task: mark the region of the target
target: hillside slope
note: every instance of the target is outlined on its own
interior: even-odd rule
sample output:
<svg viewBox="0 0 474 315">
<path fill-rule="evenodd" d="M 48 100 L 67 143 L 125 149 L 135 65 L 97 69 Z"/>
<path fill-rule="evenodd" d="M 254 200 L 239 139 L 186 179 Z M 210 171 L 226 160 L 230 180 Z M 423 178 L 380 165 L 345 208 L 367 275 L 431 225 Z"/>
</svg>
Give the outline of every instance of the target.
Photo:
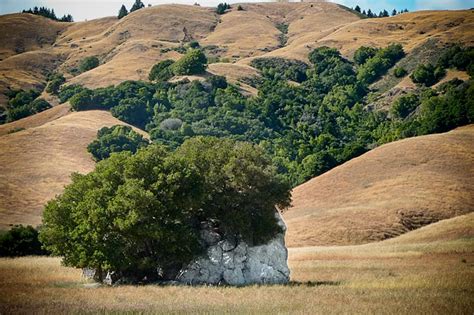
<svg viewBox="0 0 474 315">
<path fill-rule="evenodd" d="M 237 11 L 237 3 L 229 12 L 218 16 L 213 8 L 185 5 L 159 5 L 138 10 L 119 20 L 114 16 L 89 21 L 72 23 L 60 23 L 29 14 L 13 14 L 0 16 L 0 25 L 3 31 L 0 36 L 0 106 L 8 100 L 4 94 L 8 89 L 44 88 L 45 74 L 56 70 L 66 75 L 69 84 L 79 84 L 91 87 L 100 87 L 119 83 L 125 80 L 146 80 L 150 69 L 156 62 L 165 59 L 177 59 L 182 55 L 174 49 L 193 40 L 198 41 L 208 54 L 228 64 L 218 72 L 234 79 L 243 69 L 237 65 L 247 65 L 254 57 L 285 57 L 307 61 L 307 54 L 316 47 L 324 45 L 338 48 L 346 57 L 351 57 L 355 49 L 363 45 L 382 47 L 392 42 L 400 42 L 408 53 L 432 40 L 439 48 L 449 42 L 459 42 L 469 46 L 474 44 L 474 15 L 469 11 L 424 11 L 401 14 L 394 17 L 362 20 L 356 15 L 340 6 L 330 2 L 319 1 L 308 3 L 241 3 L 242 11 Z M 96 69 L 80 74 L 75 73 L 80 61 L 87 56 L 98 56 L 101 63 Z M 282 32 L 287 27 L 287 33 Z"/>
<path fill-rule="evenodd" d="M 96 137 L 97 132 L 100 128 L 124 123 L 111 116 L 110 112 L 102 111 L 85 111 L 61 115 L 56 119 L 51 120 L 50 116 L 38 117 L 34 120 L 24 122 L 21 126 L 28 129 L 0 136 L 0 200 L 0 229 L 5 229 L 11 224 L 27 224 L 38 225 L 41 221 L 41 215 L 44 204 L 56 195 L 62 192 L 64 186 L 70 182 L 70 176 L 72 172 L 86 173 L 92 171 L 95 164 L 85 147 Z M 51 116 L 58 115 L 53 107 Z M 38 126 L 42 120 L 43 124 Z M 48 113 L 44 112 L 39 115 Z"/>
<path fill-rule="evenodd" d="M 288 227 L 287 245 L 291 247 L 323 245 L 337 245 L 360 244 L 386 239 L 437 221 L 474 211 L 474 124 L 445 133 L 411 138 L 387 144 L 373 150 L 295 188 L 292 193 L 293 205 L 284 215 Z"/>
</svg>

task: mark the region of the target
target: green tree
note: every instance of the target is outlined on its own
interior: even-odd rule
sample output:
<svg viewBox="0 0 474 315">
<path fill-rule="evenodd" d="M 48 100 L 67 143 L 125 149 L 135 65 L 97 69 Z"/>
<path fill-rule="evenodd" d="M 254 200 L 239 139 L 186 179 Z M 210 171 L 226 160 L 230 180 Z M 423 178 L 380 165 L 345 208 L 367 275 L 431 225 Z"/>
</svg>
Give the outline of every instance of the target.
<svg viewBox="0 0 474 315">
<path fill-rule="evenodd" d="M 354 56 L 354 60 L 356 64 L 360 65 L 364 64 L 367 60 L 375 56 L 379 49 L 372 47 L 361 46 L 355 51 Z"/>
<path fill-rule="evenodd" d="M 413 82 L 416 83 L 423 84 L 427 86 L 431 86 L 437 82 L 445 75 L 445 71 L 440 66 L 436 67 L 431 64 L 419 64 L 410 76 Z"/>
<path fill-rule="evenodd" d="M 393 103 L 390 111 L 393 116 L 397 118 L 403 118 L 407 117 L 410 113 L 416 109 L 420 103 L 420 101 L 417 95 L 413 94 L 409 94 L 407 95 L 403 95 L 396 99 Z"/>
<path fill-rule="evenodd" d="M 120 19 L 128 15 L 128 11 L 125 6 L 125 5 L 122 4 L 122 5 L 119 11 L 118 15 L 118 19 Z"/>
<path fill-rule="evenodd" d="M 184 56 L 173 64 L 172 68 L 174 75 L 186 75 L 199 74 L 204 72 L 207 66 L 207 59 L 204 53 L 199 49 L 190 49 Z"/>
<path fill-rule="evenodd" d="M 31 226 L 15 225 L 11 229 L 4 233 L 0 235 L 0 257 L 14 257 L 32 255 L 44 255 L 48 253 L 42 249 L 42 245 L 38 239 L 38 231 Z"/>
<path fill-rule="evenodd" d="M 144 139 L 143 136 L 136 132 L 129 126 L 116 125 L 109 128 L 108 127 L 104 127 L 99 130 L 97 134 L 97 138 L 88 145 L 87 149 L 93 156 L 96 161 L 99 161 L 110 157 L 111 153 L 117 152 L 128 151 L 135 153 L 139 148 L 145 147 L 149 144 L 148 140 Z"/>
<path fill-rule="evenodd" d="M 80 62 L 79 69 L 81 72 L 85 72 L 95 68 L 99 65 L 99 59 L 95 56 L 90 56 L 85 58 Z"/>
<path fill-rule="evenodd" d="M 130 13 L 145 7 L 145 6 L 141 0 L 135 0 L 135 2 L 131 8 L 130 11 Z"/>
<path fill-rule="evenodd" d="M 66 81 L 63 75 L 59 73 L 53 73 L 48 79 L 48 84 L 46 88 L 46 92 L 56 95 L 59 93 L 60 88 L 62 84 Z"/>
<path fill-rule="evenodd" d="M 149 80 L 152 81 L 166 81 L 170 79 L 173 75 L 173 73 L 171 67 L 174 63 L 174 61 L 169 59 L 167 59 L 159 62 L 152 67 L 149 74 Z"/>
<path fill-rule="evenodd" d="M 162 268 L 167 275 L 170 270 L 179 269 L 202 251 L 198 238 L 201 222 L 211 223 L 223 234 L 240 238 L 252 244 L 259 244 L 273 237 L 280 230 L 275 217 L 275 205 L 283 208 L 289 205 L 289 186 L 280 179 L 261 149 L 252 145 L 223 139 L 197 137 L 187 141 L 175 152 L 170 152 L 160 145 L 151 145 L 132 156 L 130 152 L 117 153 L 97 164 L 95 171 L 86 175 L 74 174 L 70 185 L 65 188 L 64 193 L 46 204 L 43 216 L 43 227 L 40 233 L 40 239 L 53 254 L 63 256 L 63 261 L 67 266 L 95 268 L 100 271 L 113 270 L 122 274 L 136 276 L 139 280 L 144 276 L 151 280 L 158 278 L 157 267 Z"/>
<path fill-rule="evenodd" d="M 394 76 L 398 78 L 400 78 L 406 76 L 407 72 L 405 68 L 401 67 L 395 67 L 393 71 Z"/>
</svg>

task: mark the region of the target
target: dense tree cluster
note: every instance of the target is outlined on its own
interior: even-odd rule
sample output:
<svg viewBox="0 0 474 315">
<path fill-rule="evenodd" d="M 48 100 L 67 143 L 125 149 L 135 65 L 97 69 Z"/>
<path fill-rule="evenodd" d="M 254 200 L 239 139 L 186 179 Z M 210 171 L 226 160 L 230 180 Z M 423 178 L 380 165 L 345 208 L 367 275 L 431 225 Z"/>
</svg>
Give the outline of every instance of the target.
<svg viewBox="0 0 474 315">
<path fill-rule="evenodd" d="M 385 10 L 380 11 L 378 15 L 375 13 L 370 9 L 368 9 L 367 13 L 366 11 L 361 9 L 360 5 L 356 5 L 353 10 L 357 12 L 363 16 L 364 17 L 369 18 L 388 17 L 390 16 L 388 11 L 384 9 Z M 410 12 L 406 8 L 405 9 L 398 11 L 395 9 L 392 10 L 391 15 L 394 16 L 398 14 Z"/>
<path fill-rule="evenodd" d="M 251 244 L 259 244 L 268 240 L 280 231 L 275 215 L 275 205 L 284 208 L 289 204 L 289 186 L 280 179 L 270 161 L 258 146 L 229 140 L 206 137 L 198 137 L 184 142 L 176 151 L 171 151 L 160 145 L 151 145 L 133 155 L 129 152 L 117 153 L 98 163 L 94 171 L 86 175 L 74 174 L 70 185 L 65 188 L 64 193 L 46 204 L 40 239 L 53 254 L 63 256 L 65 265 L 79 267 L 91 267 L 99 270 L 113 270 L 124 275 L 130 274 L 151 280 L 161 277 L 158 270 L 173 270 L 177 271 L 203 250 L 199 242 L 199 232 L 203 223 L 210 224 L 227 237 L 242 239 Z"/>
<path fill-rule="evenodd" d="M 59 18 L 57 18 L 56 13 L 55 15 L 54 9 L 50 9 L 46 7 L 39 7 L 39 8 L 35 6 L 33 9 L 23 10 L 22 13 L 28 13 L 42 16 L 56 21 L 67 22 L 73 22 L 73 18 L 72 15 L 68 14 L 63 15 L 63 17 Z"/>
<path fill-rule="evenodd" d="M 10 122 L 32 115 L 43 111 L 52 107 L 49 103 L 43 99 L 35 99 L 41 94 L 35 90 L 31 90 L 25 91 L 21 90 L 19 91 L 12 91 L 8 93 L 9 99 L 6 109 L 5 116 L 5 122 Z"/>
<path fill-rule="evenodd" d="M 0 235 L 0 257 L 14 257 L 32 255 L 46 255 L 47 251 L 44 250 L 38 238 L 38 231 L 31 226 L 15 225 L 9 230 L 1 234 Z"/>
<path fill-rule="evenodd" d="M 410 136 L 443 130 L 443 128 L 429 125 L 427 120 L 421 120 L 420 115 L 428 116 L 421 108 L 437 108 L 442 105 L 424 105 L 426 97 L 408 98 L 396 101 L 395 108 L 388 116 L 382 112 L 371 112 L 363 108 L 370 88 L 369 84 L 380 77 L 404 55 L 402 47 L 394 44 L 381 49 L 361 48 L 357 54 L 359 58 L 355 65 L 344 58 L 335 48 L 321 47 L 314 50 L 309 54 L 310 66 L 277 59 L 269 58 L 261 63 L 262 77 L 254 82 L 259 91 L 256 97 L 244 97 L 235 86 L 228 84 L 223 77 L 212 76 L 203 81 L 168 83 L 159 75 L 163 69 L 173 69 L 174 65 L 157 66 L 153 76 L 154 82 L 125 82 L 113 87 L 91 90 L 75 86 L 63 87 L 58 95 L 62 101 L 72 96 L 70 103 L 76 111 L 94 108 L 109 109 L 115 117 L 148 131 L 153 141 L 175 148 L 191 137 L 200 135 L 222 137 L 252 142 L 263 148 L 271 157 L 273 163 L 292 185 L 298 184 L 354 157 L 381 143 Z M 472 103 L 460 105 L 451 101 L 443 101 L 449 108 L 460 107 L 449 114 L 458 117 L 445 128 L 452 128 L 471 119 L 467 114 Z M 450 88 L 432 94 L 433 99 L 441 100 Z M 296 73 L 304 74 L 296 85 L 288 81 L 297 77 Z M 447 112 L 436 109 L 437 116 L 445 117 Z M 460 94 L 465 95 L 471 90 L 458 88 Z M 425 126 L 415 128 L 415 123 Z"/>
<path fill-rule="evenodd" d="M 251 65 L 262 72 L 266 75 L 272 77 L 279 76 L 284 79 L 291 80 L 297 82 L 302 82 L 307 79 L 306 72 L 309 67 L 306 63 L 298 60 L 293 60 L 282 58 L 276 57 L 271 58 L 256 58 L 251 61 Z"/>
<path fill-rule="evenodd" d="M 354 56 L 357 56 L 357 61 L 360 65 L 357 72 L 357 79 L 365 84 L 369 84 L 374 82 L 378 79 L 399 60 L 405 55 L 402 46 L 399 44 L 391 44 L 383 49 L 373 49 L 362 46 L 356 51 Z"/>
<path fill-rule="evenodd" d="M 130 126 L 117 125 L 109 128 L 108 127 L 104 127 L 99 130 L 97 134 L 97 139 L 90 143 L 87 148 L 97 162 L 98 161 L 108 158 L 112 153 L 116 152 L 129 151 L 133 153 L 137 152 L 137 150 L 148 145 L 150 141 L 144 139 L 142 135 L 133 130 Z"/>
</svg>

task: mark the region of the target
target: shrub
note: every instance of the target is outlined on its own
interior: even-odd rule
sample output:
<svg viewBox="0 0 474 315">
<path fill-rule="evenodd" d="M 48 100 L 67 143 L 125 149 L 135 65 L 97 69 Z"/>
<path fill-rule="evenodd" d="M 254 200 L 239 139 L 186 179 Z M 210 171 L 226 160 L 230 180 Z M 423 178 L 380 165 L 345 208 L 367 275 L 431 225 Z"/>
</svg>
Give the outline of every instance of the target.
<svg viewBox="0 0 474 315">
<path fill-rule="evenodd" d="M 244 10 L 242 6 L 240 5 L 237 6 L 237 11 L 243 11 Z"/>
<path fill-rule="evenodd" d="M 159 62 L 152 67 L 149 74 L 149 80 L 152 81 L 166 81 L 170 79 L 173 75 L 173 73 L 170 67 L 174 64 L 174 60 L 167 59 Z"/>
<path fill-rule="evenodd" d="M 95 104 L 93 97 L 93 91 L 92 91 L 88 89 L 81 89 L 78 93 L 73 95 L 69 100 L 71 107 L 72 110 L 77 111 L 88 110 L 97 108 L 97 104 Z"/>
<path fill-rule="evenodd" d="M 59 93 L 60 88 L 62 84 L 66 81 L 63 75 L 59 73 L 54 73 L 56 74 L 52 74 L 48 79 L 48 84 L 46 88 L 46 92 L 56 95 Z"/>
<path fill-rule="evenodd" d="M 398 78 L 402 78 L 402 77 L 406 76 L 407 72 L 405 68 L 401 67 L 395 67 L 393 71 L 394 76 Z"/>
<path fill-rule="evenodd" d="M 38 231 L 31 226 L 16 225 L 5 233 L 0 235 L 0 257 L 14 257 L 32 255 L 46 255 L 47 251 L 43 250 L 41 244 L 38 239 Z"/>
<path fill-rule="evenodd" d="M 214 89 L 219 89 L 217 88 L 223 89 L 227 88 L 228 84 L 226 78 L 223 76 L 215 75 L 213 75 L 206 79 L 206 82 L 210 83 L 211 85 Z"/>
<path fill-rule="evenodd" d="M 423 84 L 426 86 L 430 86 L 434 84 L 440 80 L 445 74 L 444 68 L 439 67 L 441 66 L 436 67 L 431 64 L 419 64 L 416 68 L 410 76 L 410 77 L 414 83 Z"/>
<path fill-rule="evenodd" d="M 280 76 L 285 79 L 290 80 L 297 82 L 302 82 L 307 79 L 306 70 L 309 68 L 307 64 L 301 61 L 276 57 L 270 58 L 256 58 L 251 61 L 251 65 L 256 68 L 268 75 L 272 77 L 276 75 Z"/>
<path fill-rule="evenodd" d="M 175 152 L 169 152 L 161 145 L 151 145 L 132 156 L 129 152 L 117 153 L 97 164 L 95 171 L 86 175 L 74 174 L 70 185 L 65 188 L 63 194 L 48 202 L 45 208 L 40 239 L 53 254 L 63 256 L 63 262 L 69 266 L 94 268 L 98 270 L 114 270 L 125 275 L 130 274 L 152 280 L 159 277 L 157 268 L 178 270 L 203 251 L 198 240 L 201 221 L 212 223 L 222 234 L 243 239 L 251 244 L 259 244 L 273 237 L 280 229 L 274 216 L 276 204 L 283 208 L 289 205 L 289 187 L 279 179 L 269 161 L 263 154 L 261 148 L 248 144 L 222 139 L 197 137 L 187 141 Z"/>
<path fill-rule="evenodd" d="M 140 99 L 134 98 L 126 98 L 121 100 L 120 100 L 119 104 L 111 109 L 112 115 L 117 118 L 128 123 L 141 128 L 144 128 L 150 118 L 147 109 L 147 105 L 145 101 Z"/>
<path fill-rule="evenodd" d="M 99 65 L 99 59 L 95 56 L 90 56 L 85 58 L 80 62 L 79 69 L 81 72 L 85 72 L 95 68 Z"/>
<path fill-rule="evenodd" d="M 108 127 L 104 127 L 99 130 L 97 134 L 97 139 L 90 143 L 87 148 L 89 152 L 93 155 L 95 161 L 99 161 L 110 157 L 111 154 L 115 152 L 129 151 L 133 153 L 137 152 L 138 149 L 145 147 L 149 144 L 148 140 L 144 139 L 143 136 L 133 130 L 130 126 L 117 125 L 109 128 Z"/>
<path fill-rule="evenodd" d="M 410 94 L 406 95 L 403 95 L 396 99 L 393 103 L 390 111 L 393 116 L 397 118 L 404 118 L 408 116 L 411 112 L 417 108 L 420 102 L 418 96 L 414 94 Z"/>
<path fill-rule="evenodd" d="M 9 122 L 17 120 L 43 111 L 52 107 L 48 102 L 42 99 L 34 99 L 40 94 L 32 89 L 28 91 L 18 91 L 14 92 L 9 96 L 13 97 L 8 101 L 7 106 L 6 115 L 6 121 Z"/>
<path fill-rule="evenodd" d="M 380 49 L 371 47 L 361 46 L 355 51 L 354 56 L 354 60 L 356 64 L 360 65 L 364 64 L 367 60 L 375 56 L 379 50 Z"/>
<path fill-rule="evenodd" d="M 404 52 L 402 46 L 399 44 L 391 44 L 385 48 L 378 50 L 374 56 L 368 59 L 358 68 L 357 79 L 365 84 L 369 84 L 374 82 L 381 76 L 400 59 L 404 56 Z"/>
<path fill-rule="evenodd" d="M 207 59 L 205 55 L 201 50 L 197 49 L 190 49 L 183 57 L 173 64 L 172 68 L 174 75 L 186 75 L 199 74 L 204 72 L 206 68 Z"/>
</svg>

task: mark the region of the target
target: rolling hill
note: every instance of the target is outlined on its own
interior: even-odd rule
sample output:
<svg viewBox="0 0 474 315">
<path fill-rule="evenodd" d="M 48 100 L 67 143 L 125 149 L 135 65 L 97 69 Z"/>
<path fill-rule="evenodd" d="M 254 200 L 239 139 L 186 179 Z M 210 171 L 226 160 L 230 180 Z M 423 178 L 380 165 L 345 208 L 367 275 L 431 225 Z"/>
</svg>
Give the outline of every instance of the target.
<svg viewBox="0 0 474 315">
<path fill-rule="evenodd" d="M 38 225 L 41 221 L 41 214 L 45 203 L 56 195 L 62 192 L 63 187 L 70 182 L 70 176 L 72 172 L 86 173 L 92 171 L 95 164 L 86 148 L 89 143 L 96 137 L 97 132 L 100 128 L 124 123 L 113 117 L 106 111 L 69 112 L 68 105 L 64 104 L 41 113 L 12 123 L 1 126 L 0 133 L 0 194 L 0 229 L 5 229 L 11 224 L 25 224 Z M 25 128 L 25 130 L 4 134 L 5 130 L 11 130 L 16 128 Z"/>
<path fill-rule="evenodd" d="M 119 83 L 125 80 L 145 80 L 152 65 L 163 59 L 178 59 L 181 55 L 176 48 L 192 40 L 198 41 L 208 54 L 220 61 L 208 71 L 228 76 L 232 83 L 250 74 L 246 67 L 254 57 L 283 57 L 307 61 L 307 55 L 313 48 L 325 45 L 338 48 L 347 57 L 351 57 L 357 47 L 364 45 L 381 47 L 393 42 L 400 42 L 409 54 L 413 53 L 419 61 L 426 57 L 416 49 L 432 42 L 432 52 L 448 43 L 458 42 L 468 45 L 474 45 L 474 17 L 471 11 L 423 11 L 401 14 L 394 17 L 363 20 L 347 8 L 328 2 L 319 1 L 307 3 L 241 3 L 242 10 L 237 10 L 237 4 L 225 15 L 217 15 L 212 8 L 184 5 L 159 5 L 138 10 L 120 20 L 110 17 L 75 23 L 56 22 L 29 14 L 13 14 L 0 16 L 0 25 L 3 31 L 0 40 L 0 104 L 5 104 L 7 99 L 4 93 L 9 89 L 44 88 L 47 72 L 58 71 L 65 74 L 69 84 L 79 84 L 91 87 L 100 87 Z M 72 74 L 81 60 L 88 56 L 98 56 L 101 62 L 100 66 L 90 71 L 77 75 Z M 286 35 L 282 30 L 287 27 Z"/>
<path fill-rule="evenodd" d="M 474 211 L 474 124 L 445 133 L 411 138 L 384 145 L 327 172 L 295 188 L 292 193 L 293 205 L 283 215 L 288 226 L 287 245 L 293 247 L 324 245 L 338 245 L 361 244 L 391 238 L 434 222 Z"/>
</svg>

